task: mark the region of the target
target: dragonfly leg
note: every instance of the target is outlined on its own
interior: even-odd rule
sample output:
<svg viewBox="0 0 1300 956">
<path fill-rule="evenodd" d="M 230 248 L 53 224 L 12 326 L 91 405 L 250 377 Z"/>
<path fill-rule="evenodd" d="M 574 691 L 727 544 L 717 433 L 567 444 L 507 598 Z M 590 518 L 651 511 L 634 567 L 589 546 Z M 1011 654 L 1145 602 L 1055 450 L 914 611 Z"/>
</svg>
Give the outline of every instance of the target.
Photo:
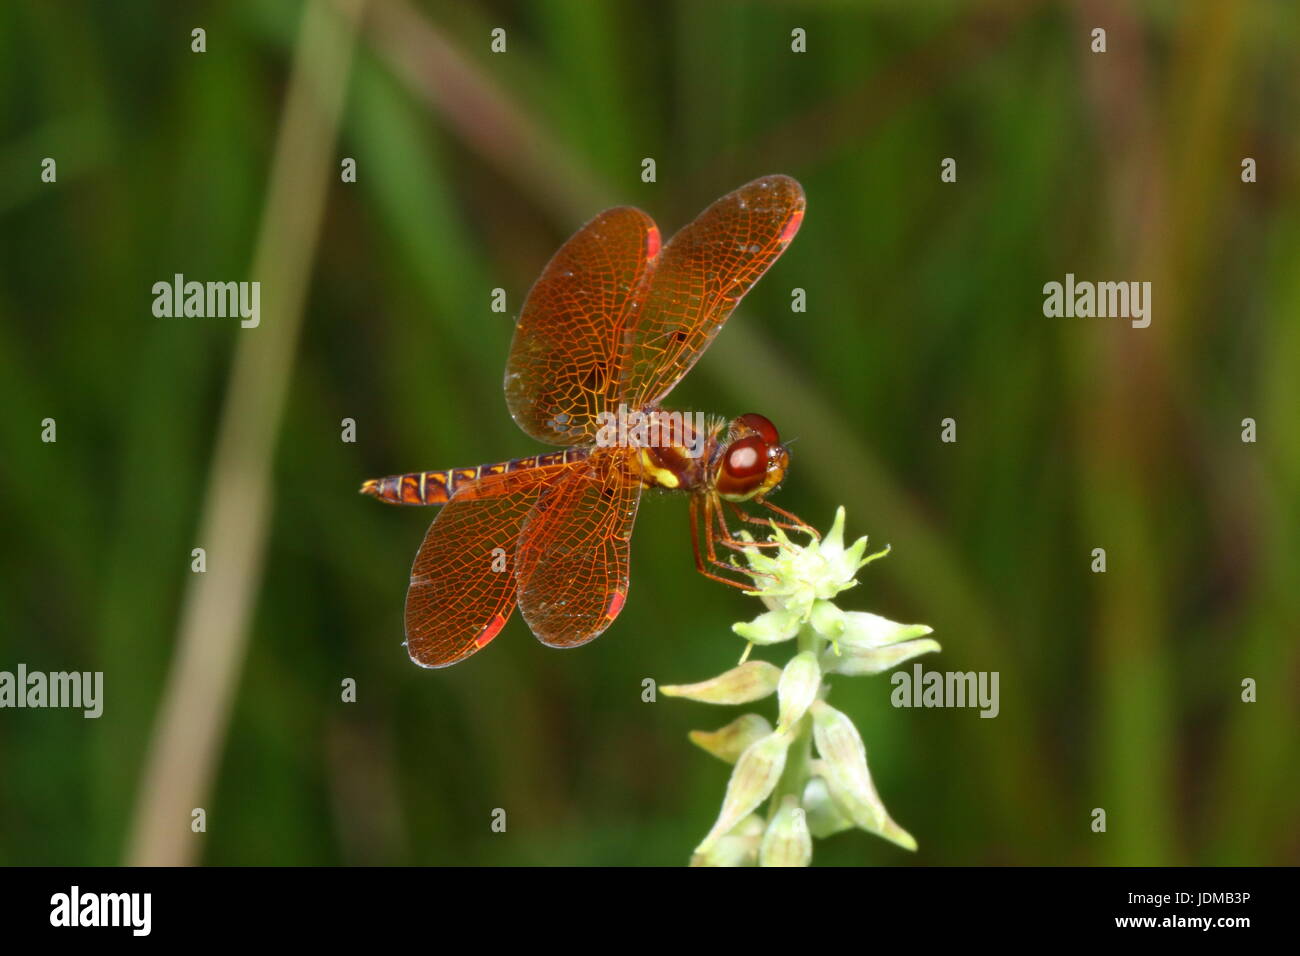
<svg viewBox="0 0 1300 956">
<path fill-rule="evenodd" d="M 721 534 L 718 543 L 737 551 L 743 551 L 748 548 L 780 548 L 780 541 L 757 541 L 738 539 L 732 536 L 726 522 L 720 500 L 716 505 L 716 513 L 717 521 Z M 734 502 L 727 502 L 743 517 L 749 518 Z M 754 523 L 762 524 L 770 529 L 770 524 L 754 519 Z"/>
<path fill-rule="evenodd" d="M 755 583 L 748 589 L 753 590 L 761 586 L 760 579 L 773 579 L 772 575 L 719 560 L 714 553 L 713 524 L 716 515 L 717 527 L 722 531 L 717 543 L 742 552 L 747 548 L 774 546 L 779 542 L 751 542 L 733 538 L 727 526 L 722 512 L 721 499 L 713 498 L 705 498 L 706 526 L 710 560 L 717 566 L 742 573 L 752 578 Z"/>
<path fill-rule="evenodd" d="M 815 528 L 792 513 L 777 506 L 765 498 L 754 498 L 755 502 L 783 517 L 790 521 L 778 521 L 774 519 L 756 517 L 745 512 L 737 505 L 733 505 L 737 513 L 744 521 L 768 527 L 774 524 L 784 530 L 797 531 L 811 535 L 815 539 L 820 539 L 820 534 Z"/>
<path fill-rule="evenodd" d="M 690 501 L 690 514 L 693 552 L 697 571 L 708 578 L 748 592 L 754 590 L 756 586 L 753 581 L 738 581 L 715 573 L 707 567 L 699 547 L 698 514 L 699 500 L 693 495 Z M 710 514 L 706 518 L 706 543 L 709 553 L 709 562 L 732 571 L 744 573 L 740 568 L 720 562 L 712 550 L 713 541 L 710 532 L 712 518 Z M 705 506 L 706 512 L 711 511 L 706 502 Z"/>
</svg>

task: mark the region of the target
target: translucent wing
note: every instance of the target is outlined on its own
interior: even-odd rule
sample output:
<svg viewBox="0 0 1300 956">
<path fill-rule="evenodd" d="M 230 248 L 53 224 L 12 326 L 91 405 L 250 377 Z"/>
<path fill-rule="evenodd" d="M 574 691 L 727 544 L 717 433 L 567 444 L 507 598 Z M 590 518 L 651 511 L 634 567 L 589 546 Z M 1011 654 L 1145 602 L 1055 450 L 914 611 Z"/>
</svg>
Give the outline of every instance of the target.
<svg viewBox="0 0 1300 956">
<path fill-rule="evenodd" d="M 619 337 L 623 348 L 618 358 L 619 378 L 613 393 L 631 409 L 659 403 L 696 362 L 740 300 L 786 248 L 798 230 L 804 214 L 805 198 L 801 186 L 789 177 L 777 175 L 757 179 L 716 201 L 667 243 L 658 258 L 641 302 Z"/>
<path fill-rule="evenodd" d="M 618 617 L 628 593 L 630 540 L 642 486 L 631 472 L 626 449 L 593 452 L 583 473 L 554 487 L 538 503 L 521 534 L 518 601 L 523 617 L 540 641 L 554 647 L 575 647 L 599 636 Z"/>
<path fill-rule="evenodd" d="M 540 496 L 586 463 L 576 462 L 487 476 L 459 489 L 431 524 L 414 561 L 405 607 L 405 629 L 410 658 L 425 667 L 445 667 L 465 659 L 487 644 L 504 626 L 515 606 L 518 548 L 521 529 Z"/>
<path fill-rule="evenodd" d="M 596 414 L 607 407 L 607 395 L 612 378 L 616 330 L 623 326 L 660 245 L 659 232 L 650 217 L 635 208 L 621 207 L 605 211 L 582 228 L 559 249 L 528 294 L 515 331 L 505 375 L 505 391 L 508 407 L 517 424 L 532 437 L 551 444 L 574 445 L 592 442 L 597 431 Z"/>
</svg>

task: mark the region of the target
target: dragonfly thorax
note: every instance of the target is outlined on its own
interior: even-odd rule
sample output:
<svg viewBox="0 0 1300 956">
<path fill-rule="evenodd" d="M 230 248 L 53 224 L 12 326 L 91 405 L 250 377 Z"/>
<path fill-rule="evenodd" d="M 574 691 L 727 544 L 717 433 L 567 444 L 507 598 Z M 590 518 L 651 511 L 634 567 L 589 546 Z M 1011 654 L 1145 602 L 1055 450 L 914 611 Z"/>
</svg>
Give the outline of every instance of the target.
<svg viewBox="0 0 1300 956">
<path fill-rule="evenodd" d="M 645 429 L 630 432 L 628 444 L 637 449 L 636 460 L 642 481 L 646 486 L 670 490 L 695 491 L 708 485 L 708 477 L 720 446 L 718 436 L 727 423 L 721 419 L 709 420 L 701 413 L 687 413 L 656 409 L 644 412 Z"/>
</svg>

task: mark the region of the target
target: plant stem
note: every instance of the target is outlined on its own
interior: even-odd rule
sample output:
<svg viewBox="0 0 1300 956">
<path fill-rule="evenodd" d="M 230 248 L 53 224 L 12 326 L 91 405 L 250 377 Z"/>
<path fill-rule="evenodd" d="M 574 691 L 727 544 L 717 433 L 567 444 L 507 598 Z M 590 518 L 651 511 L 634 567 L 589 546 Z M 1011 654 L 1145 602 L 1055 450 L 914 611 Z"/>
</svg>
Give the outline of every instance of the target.
<svg viewBox="0 0 1300 956">
<path fill-rule="evenodd" d="M 812 720 L 811 715 L 805 713 L 795 728 L 783 772 L 770 798 L 768 817 L 770 823 L 788 794 L 801 803 L 803 792 L 811 775 Z M 804 624 L 797 637 L 797 654 L 808 650 L 819 656 L 824 641 L 809 624 Z"/>
</svg>

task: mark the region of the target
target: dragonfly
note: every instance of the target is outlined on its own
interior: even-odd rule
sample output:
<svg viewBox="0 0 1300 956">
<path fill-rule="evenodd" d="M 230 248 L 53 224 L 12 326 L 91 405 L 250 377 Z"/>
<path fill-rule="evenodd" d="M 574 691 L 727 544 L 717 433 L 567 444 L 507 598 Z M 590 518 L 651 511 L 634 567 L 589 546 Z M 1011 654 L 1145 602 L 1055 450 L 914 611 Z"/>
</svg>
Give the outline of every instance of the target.
<svg viewBox="0 0 1300 956">
<path fill-rule="evenodd" d="M 630 539 L 643 490 L 652 489 L 687 493 L 695 567 L 708 578 L 752 592 L 756 581 L 730 557 L 741 550 L 778 544 L 733 533 L 724 508 L 741 522 L 816 533 L 800 519 L 767 499 L 786 476 L 790 453 L 770 420 L 754 412 L 731 419 L 665 410 L 661 403 L 704 353 L 742 298 L 787 248 L 801 226 L 807 200 L 797 180 L 773 174 L 752 181 L 715 202 L 664 244 L 653 218 L 635 207 L 615 207 L 596 216 L 562 245 L 531 288 L 517 320 L 504 376 L 505 401 L 514 420 L 527 435 L 558 450 L 475 467 L 408 473 L 364 481 L 361 492 L 393 505 L 441 505 L 414 559 L 405 604 L 406 647 L 413 662 L 434 669 L 459 663 L 483 648 L 501 632 L 516 607 L 539 641 L 556 649 L 581 646 L 601 635 L 619 615 L 628 599 Z"/>
</svg>

